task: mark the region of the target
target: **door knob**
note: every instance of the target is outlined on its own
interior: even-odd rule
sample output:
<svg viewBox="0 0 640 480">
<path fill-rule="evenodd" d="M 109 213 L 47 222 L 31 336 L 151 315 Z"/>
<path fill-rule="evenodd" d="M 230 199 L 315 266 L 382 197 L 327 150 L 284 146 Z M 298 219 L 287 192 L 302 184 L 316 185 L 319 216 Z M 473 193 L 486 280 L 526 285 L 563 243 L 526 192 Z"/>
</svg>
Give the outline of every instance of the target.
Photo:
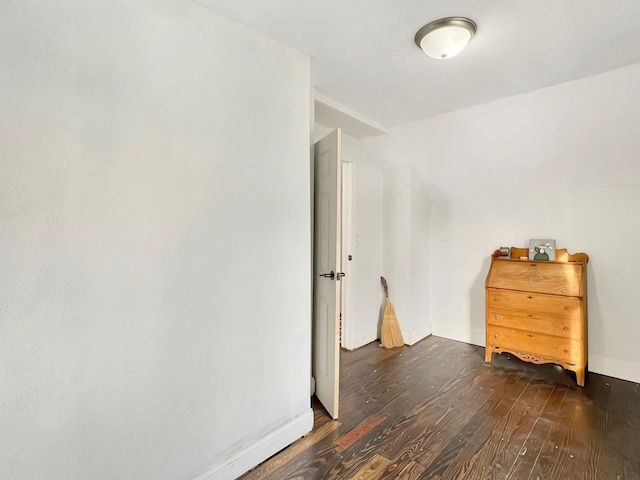
<svg viewBox="0 0 640 480">
<path fill-rule="evenodd" d="M 337 280 L 337 281 L 341 281 L 339 280 L 347 275 L 343 272 L 339 272 L 336 274 Z"/>
<path fill-rule="evenodd" d="M 334 271 L 329 272 L 331 273 L 323 273 L 318 275 L 321 277 L 329 278 L 333 280 L 335 278 L 335 274 Z"/>
</svg>

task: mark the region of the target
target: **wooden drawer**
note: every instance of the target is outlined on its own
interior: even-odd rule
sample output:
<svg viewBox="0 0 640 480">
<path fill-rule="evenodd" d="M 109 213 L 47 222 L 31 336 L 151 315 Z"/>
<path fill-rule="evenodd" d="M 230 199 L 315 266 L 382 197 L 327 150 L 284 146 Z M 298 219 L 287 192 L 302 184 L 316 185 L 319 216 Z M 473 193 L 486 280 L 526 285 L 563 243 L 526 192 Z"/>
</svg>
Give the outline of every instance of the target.
<svg viewBox="0 0 640 480">
<path fill-rule="evenodd" d="M 516 290 L 528 292 L 545 293 L 557 295 L 582 297 L 582 263 L 542 262 L 519 260 L 497 259 L 492 263 L 485 287 Z"/>
<path fill-rule="evenodd" d="M 513 311 L 494 308 L 487 308 L 487 324 L 497 326 L 545 334 L 567 338 L 581 339 L 581 323 L 579 318 L 562 317 L 558 317 L 537 313 L 526 313 L 518 311 Z"/>
<path fill-rule="evenodd" d="M 581 308 L 582 302 L 580 298 L 555 295 L 505 290 L 490 288 L 487 291 L 486 308 L 495 308 L 522 311 L 528 313 L 535 312 L 575 319 L 581 318 Z"/>
<path fill-rule="evenodd" d="M 487 344 L 496 346 L 513 352 L 519 355 L 540 356 L 542 361 L 550 360 L 548 361 L 557 360 L 579 364 L 581 360 L 580 342 L 572 339 L 551 336 L 538 333 L 529 332 L 491 325 L 487 325 Z"/>
</svg>

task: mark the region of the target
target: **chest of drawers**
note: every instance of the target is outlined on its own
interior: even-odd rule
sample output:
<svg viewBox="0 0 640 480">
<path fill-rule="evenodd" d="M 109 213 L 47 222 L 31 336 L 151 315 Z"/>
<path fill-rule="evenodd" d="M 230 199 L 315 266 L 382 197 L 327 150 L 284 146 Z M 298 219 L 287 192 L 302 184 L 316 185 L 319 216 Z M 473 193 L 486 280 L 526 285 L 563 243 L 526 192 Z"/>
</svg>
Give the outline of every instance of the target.
<svg viewBox="0 0 640 480">
<path fill-rule="evenodd" d="M 528 250 L 513 248 L 511 258 L 500 257 L 500 252 L 496 251 L 492 257 L 491 266 L 485 283 L 486 291 L 486 346 L 485 361 L 491 362 L 493 352 L 508 352 L 525 361 L 536 363 L 555 363 L 575 372 L 577 384 L 583 387 L 588 358 L 587 351 L 587 268 L 588 256 L 582 253 L 571 255 L 565 250 L 556 250 L 557 261 L 536 261 L 519 259 L 519 255 L 526 256 Z"/>
</svg>

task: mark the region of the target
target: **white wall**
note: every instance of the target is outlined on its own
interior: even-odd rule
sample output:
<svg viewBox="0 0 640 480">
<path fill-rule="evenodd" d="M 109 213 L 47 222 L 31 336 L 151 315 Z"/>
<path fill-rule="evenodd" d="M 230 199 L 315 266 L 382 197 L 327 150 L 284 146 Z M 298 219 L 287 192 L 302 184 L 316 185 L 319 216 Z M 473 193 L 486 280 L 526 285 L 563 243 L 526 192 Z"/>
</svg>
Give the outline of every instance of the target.
<svg viewBox="0 0 640 480">
<path fill-rule="evenodd" d="M 390 297 L 406 343 L 411 345 L 431 334 L 430 297 L 430 274 L 431 200 L 410 165 L 383 170 L 383 255 L 384 275 L 389 285 Z"/>
<path fill-rule="evenodd" d="M 310 350 L 309 58 L 232 23 L 193 2 L 36 0 L 29 2 L 4 2 L 0 8 L 0 232 L 0 379 L 0 478 L 11 480 L 187 479 L 209 467 L 203 478 L 232 478 L 312 428 L 309 395 Z"/>
<path fill-rule="evenodd" d="M 538 193 L 461 197 L 436 200 L 433 212 L 433 334 L 484 345 L 484 284 L 490 263 L 490 254 L 500 246 L 527 247 L 529 238 L 555 238 L 558 248 L 567 248 L 571 253 L 582 252 L 589 254 L 588 279 L 589 370 L 633 381 L 640 382 L 640 354 L 636 346 L 640 333 L 640 302 L 638 298 L 638 283 L 633 261 L 640 234 L 640 217 L 634 210 L 640 203 L 640 185 L 627 187 L 560 190 Z"/>
<path fill-rule="evenodd" d="M 343 149 L 353 156 L 353 228 L 352 232 L 354 236 L 351 267 L 353 291 L 351 301 L 352 320 L 354 324 L 355 349 L 379 338 L 380 309 L 384 302 L 380 278 L 383 274 L 383 263 L 382 258 L 383 244 L 382 203 L 382 169 L 361 142 L 348 135 L 343 135 Z"/>
<path fill-rule="evenodd" d="M 413 168 L 411 174 L 411 215 L 410 236 L 411 246 L 410 255 L 411 277 L 411 302 L 412 322 L 410 343 L 413 344 L 432 333 L 431 316 L 432 301 L 431 282 L 431 244 L 432 200 L 425 188 L 418 178 Z"/>
<path fill-rule="evenodd" d="M 432 198 L 471 195 L 486 195 L 557 189 L 640 184 L 640 163 L 636 160 L 640 142 L 637 126 L 640 122 L 640 63 L 602 74 L 477 106 L 431 117 L 395 128 L 390 135 L 366 139 L 365 143 L 384 167 L 411 164 Z"/>
<path fill-rule="evenodd" d="M 383 174 L 383 222 L 384 226 L 383 239 L 383 255 L 384 275 L 389 287 L 389 294 L 401 329 L 406 343 L 408 334 L 411 329 L 411 267 L 410 262 L 411 240 L 410 234 L 411 212 L 411 167 L 405 166 L 385 170 Z"/>
</svg>

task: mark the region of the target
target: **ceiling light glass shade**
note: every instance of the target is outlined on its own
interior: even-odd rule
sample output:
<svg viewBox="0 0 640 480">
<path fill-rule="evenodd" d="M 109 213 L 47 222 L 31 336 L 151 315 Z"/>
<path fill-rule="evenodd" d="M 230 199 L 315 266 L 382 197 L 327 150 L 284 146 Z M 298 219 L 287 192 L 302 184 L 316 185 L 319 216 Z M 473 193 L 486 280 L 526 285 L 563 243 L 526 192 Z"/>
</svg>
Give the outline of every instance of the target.
<svg viewBox="0 0 640 480">
<path fill-rule="evenodd" d="M 436 59 L 445 59 L 453 57 L 461 51 L 471 39 L 475 33 L 477 28 L 475 23 L 467 18 L 457 17 L 450 17 L 432 22 L 426 25 L 419 30 L 415 37 L 416 44 L 429 56 Z"/>
</svg>

